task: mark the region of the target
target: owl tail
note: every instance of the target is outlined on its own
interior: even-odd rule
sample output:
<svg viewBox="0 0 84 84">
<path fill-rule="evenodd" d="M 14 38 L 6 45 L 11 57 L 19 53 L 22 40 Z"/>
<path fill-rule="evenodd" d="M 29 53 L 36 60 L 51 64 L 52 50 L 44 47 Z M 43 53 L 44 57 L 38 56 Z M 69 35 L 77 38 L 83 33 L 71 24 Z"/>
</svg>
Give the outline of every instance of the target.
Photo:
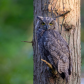
<svg viewBox="0 0 84 84">
<path fill-rule="evenodd" d="M 69 82 L 69 75 L 67 71 L 65 73 L 66 84 Z"/>
</svg>

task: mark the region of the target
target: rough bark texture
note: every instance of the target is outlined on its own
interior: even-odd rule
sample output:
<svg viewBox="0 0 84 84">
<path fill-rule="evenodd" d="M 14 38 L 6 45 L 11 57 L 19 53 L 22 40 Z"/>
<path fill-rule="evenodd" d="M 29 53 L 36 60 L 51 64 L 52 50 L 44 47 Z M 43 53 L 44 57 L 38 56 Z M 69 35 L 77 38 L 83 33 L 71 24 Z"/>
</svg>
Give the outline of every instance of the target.
<svg viewBox="0 0 84 84">
<path fill-rule="evenodd" d="M 64 13 L 65 12 L 71 10 L 69 11 L 71 12 L 64 16 L 66 17 L 60 17 L 55 20 L 58 22 L 59 27 L 58 29 L 61 34 L 65 40 L 66 40 L 69 45 L 70 51 L 71 51 L 70 54 L 72 58 L 73 67 L 72 70 L 72 75 L 70 77 L 69 83 L 67 84 L 81 84 L 80 82 L 81 66 L 81 54 L 80 33 L 80 0 L 34 0 L 34 35 L 33 39 L 34 43 L 33 47 L 34 53 L 34 83 L 32 84 L 66 84 L 65 80 L 63 80 L 60 76 L 57 78 L 56 78 L 49 77 L 45 74 L 49 72 L 44 71 L 44 68 L 46 68 L 46 64 L 41 61 L 41 57 L 39 52 L 37 40 L 35 32 L 36 32 L 35 27 L 37 20 L 37 16 L 51 17 L 56 18 L 56 16 Z M 69 30 L 64 30 L 67 29 Z"/>
</svg>

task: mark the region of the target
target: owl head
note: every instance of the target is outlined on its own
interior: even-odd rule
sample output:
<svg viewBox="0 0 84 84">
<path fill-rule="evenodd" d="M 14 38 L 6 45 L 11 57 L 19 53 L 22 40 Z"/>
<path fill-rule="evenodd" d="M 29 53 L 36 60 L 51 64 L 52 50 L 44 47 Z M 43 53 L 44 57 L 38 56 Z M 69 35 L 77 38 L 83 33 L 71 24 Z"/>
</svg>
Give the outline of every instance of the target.
<svg viewBox="0 0 84 84">
<path fill-rule="evenodd" d="M 39 28 L 44 30 L 48 30 L 53 29 L 53 30 L 57 28 L 55 27 L 59 27 L 58 26 L 56 22 L 56 19 L 51 18 L 49 17 L 45 17 L 39 16 L 37 17 L 39 21 Z"/>
</svg>

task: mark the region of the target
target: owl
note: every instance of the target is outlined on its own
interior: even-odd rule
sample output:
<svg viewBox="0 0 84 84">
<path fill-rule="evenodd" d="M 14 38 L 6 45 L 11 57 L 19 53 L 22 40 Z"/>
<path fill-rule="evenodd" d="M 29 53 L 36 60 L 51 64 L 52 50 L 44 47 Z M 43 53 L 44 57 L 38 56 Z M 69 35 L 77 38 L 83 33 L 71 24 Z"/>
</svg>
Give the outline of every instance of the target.
<svg viewBox="0 0 84 84">
<path fill-rule="evenodd" d="M 39 48 L 39 51 L 41 56 L 43 60 L 45 60 L 52 65 L 55 70 L 57 70 L 57 71 L 61 76 L 63 79 L 65 78 L 67 82 L 69 79 L 69 75 L 71 75 L 72 68 L 72 64 L 70 54 L 69 48 L 67 43 L 63 38 L 59 32 L 57 31 L 58 27 L 56 20 L 52 18 L 48 17 L 46 17 L 38 16 L 37 19 L 38 19 L 36 27 L 37 31 L 36 32 L 37 40 Z"/>
</svg>

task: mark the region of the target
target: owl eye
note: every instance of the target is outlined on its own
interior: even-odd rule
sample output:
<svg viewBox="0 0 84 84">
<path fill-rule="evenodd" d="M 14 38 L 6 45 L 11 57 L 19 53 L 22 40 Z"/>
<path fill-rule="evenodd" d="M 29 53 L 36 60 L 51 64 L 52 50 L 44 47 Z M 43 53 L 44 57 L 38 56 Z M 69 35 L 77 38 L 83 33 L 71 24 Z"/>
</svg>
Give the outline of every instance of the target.
<svg viewBox="0 0 84 84">
<path fill-rule="evenodd" d="M 40 24 L 45 25 L 45 23 L 43 22 Z"/>
<path fill-rule="evenodd" d="M 53 25 L 52 21 L 50 24 L 49 22 L 49 25 Z"/>
</svg>

